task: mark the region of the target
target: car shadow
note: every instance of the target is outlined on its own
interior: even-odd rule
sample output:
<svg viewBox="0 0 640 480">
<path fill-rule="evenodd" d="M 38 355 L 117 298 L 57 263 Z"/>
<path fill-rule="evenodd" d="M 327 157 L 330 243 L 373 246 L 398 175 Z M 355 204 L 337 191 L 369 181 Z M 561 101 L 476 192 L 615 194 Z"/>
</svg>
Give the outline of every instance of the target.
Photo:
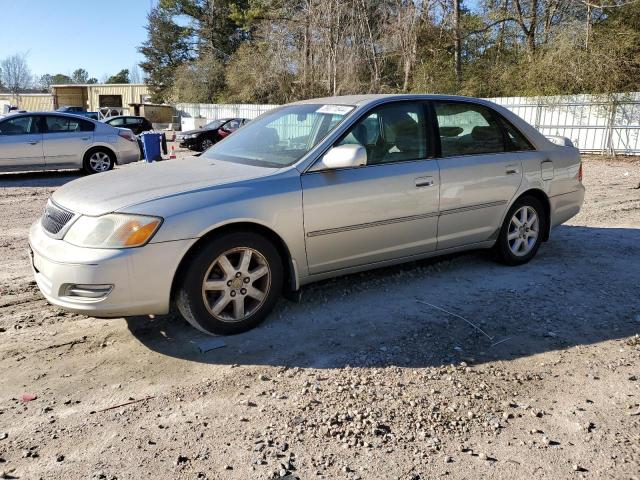
<svg viewBox="0 0 640 480">
<path fill-rule="evenodd" d="M 461 361 L 477 363 L 499 359 L 504 360 L 631 336 L 640 331 L 640 229 L 561 226 L 552 233 L 551 241 L 543 245 L 533 261 L 521 267 L 507 267 L 495 263 L 487 252 L 472 252 L 345 276 L 304 287 L 300 303 L 281 301 L 266 322 L 248 333 L 227 337 L 212 337 L 201 334 L 176 315 L 127 318 L 128 326 L 133 335 L 149 349 L 172 357 L 210 364 L 242 364 L 324 368 L 397 366 L 402 367 L 436 366 Z M 223 347 L 203 352 L 213 340 Z"/>
<path fill-rule="evenodd" d="M 6 173 L 0 174 L 0 187 L 17 188 L 42 187 L 59 187 L 84 175 L 78 170 L 58 170 L 56 171 L 45 171 L 18 173 Z"/>
</svg>

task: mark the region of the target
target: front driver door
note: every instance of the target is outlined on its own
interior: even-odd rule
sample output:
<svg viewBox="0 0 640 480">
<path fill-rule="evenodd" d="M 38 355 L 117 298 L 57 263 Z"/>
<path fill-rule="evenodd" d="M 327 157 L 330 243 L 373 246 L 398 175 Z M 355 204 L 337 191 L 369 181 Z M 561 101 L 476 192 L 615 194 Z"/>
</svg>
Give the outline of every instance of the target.
<svg viewBox="0 0 640 480">
<path fill-rule="evenodd" d="M 39 117 L 32 115 L 16 115 L 0 121 L 0 172 L 4 172 L 34 170 L 41 170 L 44 166 L 42 139 Z"/>
<path fill-rule="evenodd" d="M 311 274 L 326 272 L 434 251 L 436 245 L 439 198 L 439 174 L 437 162 L 430 158 L 432 150 L 427 140 L 429 130 L 427 110 L 422 102 L 398 102 L 381 106 L 364 115 L 336 145 L 352 143 L 363 145 L 367 151 L 367 165 L 362 167 L 307 172 L 302 177 L 304 219 L 308 266 Z"/>
</svg>

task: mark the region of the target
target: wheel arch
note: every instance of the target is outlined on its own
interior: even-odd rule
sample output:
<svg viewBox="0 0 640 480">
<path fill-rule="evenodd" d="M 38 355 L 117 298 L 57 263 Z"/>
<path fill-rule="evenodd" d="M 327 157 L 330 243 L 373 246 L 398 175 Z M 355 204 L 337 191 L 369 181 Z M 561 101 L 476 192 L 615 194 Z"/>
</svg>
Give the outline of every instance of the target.
<svg viewBox="0 0 640 480">
<path fill-rule="evenodd" d="M 286 281 L 284 283 L 284 293 L 298 290 L 299 286 L 297 268 L 287 245 L 280 235 L 270 228 L 259 223 L 248 221 L 242 221 L 225 224 L 211 229 L 198 239 L 187 251 L 183 256 L 179 263 L 173 278 L 171 288 L 171 300 L 173 300 L 175 295 L 179 280 L 190 261 L 200 248 L 215 236 L 232 232 L 248 232 L 257 234 L 263 236 L 274 245 L 281 257 L 284 271 L 283 275 Z"/>
<path fill-rule="evenodd" d="M 537 188 L 531 188 L 522 192 L 516 197 L 513 200 L 509 206 L 509 208 L 516 202 L 523 197 L 528 196 L 536 198 L 543 206 L 546 217 L 545 227 L 542 233 L 542 241 L 548 241 L 550 236 L 551 214 L 551 206 L 549 198 L 546 193 L 542 190 Z M 505 211 L 505 215 L 506 215 L 509 209 Z"/>
<path fill-rule="evenodd" d="M 100 151 L 105 151 L 113 160 L 116 165 L 118 162 L 118 158 L 114 149 L 109 146 L 100 144 L 94 144 L 87 148 L 84 153 L 82 159 L 83 157 L 83 164 L 93 152 Z"/>
</svg>

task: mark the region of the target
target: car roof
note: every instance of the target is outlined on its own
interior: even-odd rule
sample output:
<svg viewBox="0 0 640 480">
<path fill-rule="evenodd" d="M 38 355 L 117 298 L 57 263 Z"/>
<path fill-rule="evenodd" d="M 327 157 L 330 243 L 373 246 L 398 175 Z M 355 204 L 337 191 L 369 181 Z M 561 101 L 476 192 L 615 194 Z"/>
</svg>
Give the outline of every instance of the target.
<svg viewBox="0 0 640 480">
<path fill-rule="evenodd" d="M 291 104 L 322 104 L 343 105 L 364 106 L 371 103 L 375 103 L 381 100 L 448 100 L 462 100 L 471 101 L 479 103 L 490 103 L 477 98 L 461 96 L 437 94 L 364 94 L 360 95 L 349 95 L 328 97 L 324 97 L 302 100 Z"/>
<path fill-rule="evenodd" d="M 122 118 L 138 118 L 145 119 L 147 118 L 143 116 L 129 115 L 119 115 L 115 116 L 111 116 L 107 118 L 104 119 L 105 122 L 113 119 Z"/>
<path fill-rule="evenodd" d="M 32 115 L 51 115 L 67 117 L 86 120 L 96 122 L 95 120 L 91 118 L 84 115 L 80 115 L 72 113 L 55 111 L 31 111 L 29 112 L 22 112 L 18 113 L 10 114 L 11 117 L 23 116 Z"/>
</svg>

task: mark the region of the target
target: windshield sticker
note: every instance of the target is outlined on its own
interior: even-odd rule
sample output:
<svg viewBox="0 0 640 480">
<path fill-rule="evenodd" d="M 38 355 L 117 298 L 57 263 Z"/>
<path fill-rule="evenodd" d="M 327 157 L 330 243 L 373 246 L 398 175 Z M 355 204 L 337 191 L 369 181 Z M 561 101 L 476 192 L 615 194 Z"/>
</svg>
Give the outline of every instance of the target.
<svg viewBox="0 0 640 480">
<path fill-rule="evenodd" d="M 354 108 L 350 106 L 338 105 L 324 105 L 315 111 L 318 113 L 331 114 L 340 115 L 344 115 L 350 112 Z"/>
</svg>

